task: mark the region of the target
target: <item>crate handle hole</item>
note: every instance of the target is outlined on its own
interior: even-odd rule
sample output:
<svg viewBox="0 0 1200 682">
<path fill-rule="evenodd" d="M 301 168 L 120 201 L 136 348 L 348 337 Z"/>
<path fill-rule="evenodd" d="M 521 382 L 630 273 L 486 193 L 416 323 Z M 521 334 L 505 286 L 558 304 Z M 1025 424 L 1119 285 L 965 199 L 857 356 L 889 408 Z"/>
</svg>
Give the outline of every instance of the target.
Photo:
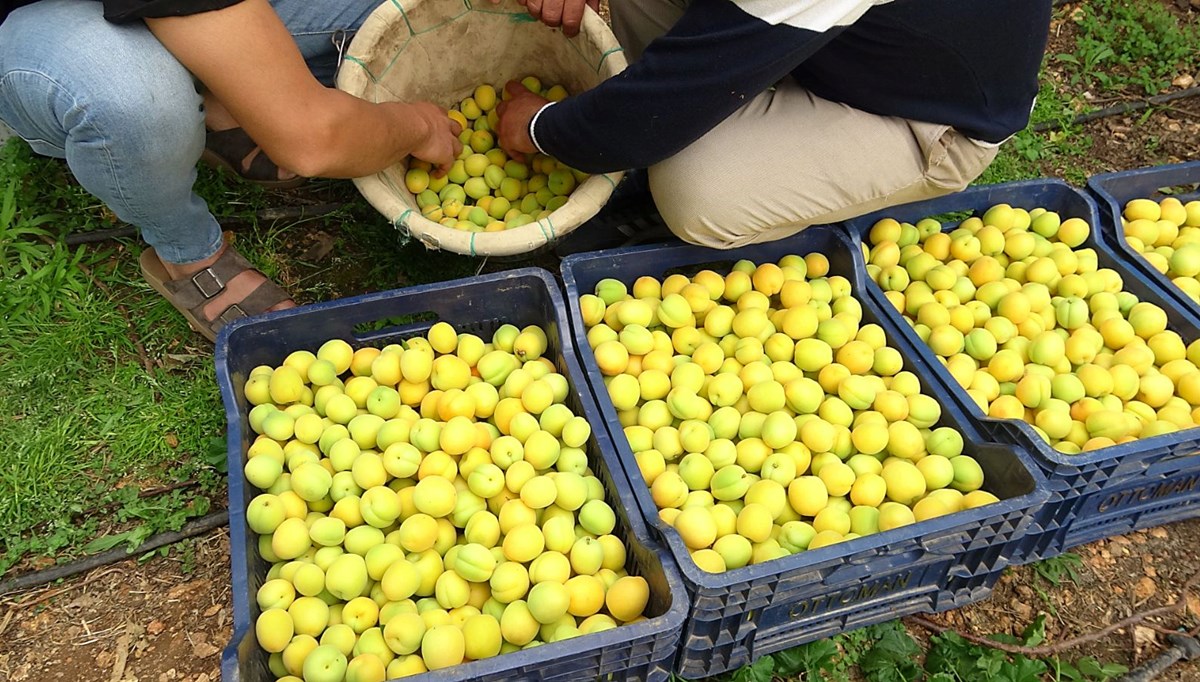
<svg viewBox="0 0 1200 682">
<path fill-rule="evenodd" d="M 440 316 L 432 310 L 404 315 L 390 316 L 358 323 L 353 328 L 352 333 L 355 339 L 362 342 L 376 342 L 386 340 L 411 337 L 425 332 L 436 322 L 440 320 Z"/>
<path fill-rule="evenodd" d="M 1170 196 L 1176 196 L 1186 203 L 1188 199 L 1195 199 L 1198 189 L 1200 189 L 1200 183 L 1186 183 L 1176 185 L 1158 188 L 1156 193 L 1163 197 Z"/>
</svg>

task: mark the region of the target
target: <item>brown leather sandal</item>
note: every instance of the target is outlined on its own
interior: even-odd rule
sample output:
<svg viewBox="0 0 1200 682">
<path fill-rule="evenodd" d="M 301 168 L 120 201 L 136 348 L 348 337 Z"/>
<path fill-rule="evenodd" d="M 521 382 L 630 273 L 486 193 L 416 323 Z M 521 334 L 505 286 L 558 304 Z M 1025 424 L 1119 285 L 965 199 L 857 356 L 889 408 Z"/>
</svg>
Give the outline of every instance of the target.
<svg viewBox="0 0 1200 682">
<path fill-rule="evenodd" d="M 206 135 L 206 145 L 201 157 L 201 161 L 215 168 L 222 168 L 249 182 L 271 189 L 288 189 L 297 187 L 305 183 L 308 179 L 301 176 L 285 179 L 279 179 L 280 168 L 241 127 L 220 131 L 208 131 Z M 252 156 L 250 163 L 246 164 L 245 159 Z"/>
<path fill-rule="evenodd" d="M 215 318 L 210 320 L 203 315 L 205 306 L 224 291 L 228 282 L 243 272 L 256 270 L 251 264 L 231 247 L 226 246 L 225 250 L 214 264 L 188 277 L 172 280 L 153 248 L 143 250 L 139 260 L 143 277 L 188 320 L 192 329 L 214 342 L 219 329 L 233 320 L 266 312 L 274 306 L 290 299 L 288 293 L 267 278 L 240 302 L 230 305 Z"/>
</svg>

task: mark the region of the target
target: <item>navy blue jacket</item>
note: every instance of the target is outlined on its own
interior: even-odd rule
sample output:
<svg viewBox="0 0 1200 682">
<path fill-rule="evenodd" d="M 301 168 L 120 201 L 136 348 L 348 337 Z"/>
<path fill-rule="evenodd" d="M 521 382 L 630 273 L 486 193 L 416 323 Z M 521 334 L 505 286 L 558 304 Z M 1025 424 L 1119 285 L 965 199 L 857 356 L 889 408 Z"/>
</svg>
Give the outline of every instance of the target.
<svg viewBox="0 0 1200 682">
<path fill-rule="evenodd" d="M 1026 127 L 1038 86 L 1037 77 L 1048 34 L 1052 0 L 695 0 L 667 34 L 650 43 L 639 62 L 593 89 L 553 105 L 538 118 L 534 133 L 541 148 L 568 165 L 587 172 L 606 172 L 648 166 L 669 157 L 694 142 L 752 98 L 783 79 L 791 78 L 820 97 L 876 114 L 950 125 L 971 138 L 995 143 Z"/>
</svg>

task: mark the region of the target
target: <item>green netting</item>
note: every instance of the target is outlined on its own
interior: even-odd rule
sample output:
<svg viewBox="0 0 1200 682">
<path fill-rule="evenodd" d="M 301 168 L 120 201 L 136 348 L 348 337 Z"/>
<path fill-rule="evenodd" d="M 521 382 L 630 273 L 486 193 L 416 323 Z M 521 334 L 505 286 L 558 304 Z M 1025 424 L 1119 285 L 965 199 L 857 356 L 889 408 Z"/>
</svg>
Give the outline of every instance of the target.
<svg viewBox="0 0 1200 682">
<path fill-rule="evenodd" d="M 369 17 L 350 44 L 338 80 L 338 88 L 372 102 L 429 100 L 450 108 L 484 82 L 500 87 L 508 80 L 534 74 L 547 83 L 561 84 L 573 93 L 583 92 L 623 69 L 626 64 L 620 48 L 606 24 L 589 9 L 579 35 L 572 39 L 533 20 L 515 0 L 493 4 L 488 0 L 387 0 Z M 476 255 L 507 255 L 524 253 L 555 240 L 582 224 L 604 205 L 620 177 L 620 173 L 591 177 L 577 188 L 566 205 L 539 222 L 498 233 L 471 233 L 445 227 L 421 217 L 414 196 L 405 189 L 403 179 L 407 164 L 399 164 L 380 173 L 354 181 L 367 200 L 396 225 L 431 247 Z"/>
</svg>

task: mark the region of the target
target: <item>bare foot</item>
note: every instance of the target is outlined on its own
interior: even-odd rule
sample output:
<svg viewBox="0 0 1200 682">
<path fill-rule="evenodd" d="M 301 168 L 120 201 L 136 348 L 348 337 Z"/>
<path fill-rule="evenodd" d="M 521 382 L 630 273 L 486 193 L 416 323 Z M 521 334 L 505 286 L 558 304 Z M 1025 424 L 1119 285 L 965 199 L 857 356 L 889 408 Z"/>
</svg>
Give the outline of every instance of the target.
<svg viewBox="0 0 1200 682">
<path fill-rule="evenodd" d="M 265 277 L 257 271 L 248 270 L 235 276 L 226 286 L 225 290 L 205 306 L 202 316 L 207 320 L 213 320 L 229 307 L 242 301 L 264 281 Z M 223 244 L 220 250 L 212 256 L 201 261 L 181 265 L 162 261 L 164 267 L 172 280 L 188 277 L 215 263 L 229 246 Z M 281 302 L 270 308 L 269 311 L 288 309 L 297 306 L 291 299 Z"/>
</svg>

